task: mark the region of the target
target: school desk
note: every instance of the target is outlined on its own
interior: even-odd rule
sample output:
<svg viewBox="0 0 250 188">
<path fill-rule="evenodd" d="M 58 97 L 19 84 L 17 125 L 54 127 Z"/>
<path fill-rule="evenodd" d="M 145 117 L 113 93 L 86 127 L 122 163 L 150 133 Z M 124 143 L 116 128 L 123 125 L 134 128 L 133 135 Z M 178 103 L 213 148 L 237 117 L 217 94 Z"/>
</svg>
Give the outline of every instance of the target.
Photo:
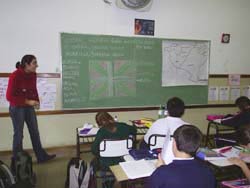
<svg viewBox="0 0 250 188">
<path fill-rule="evenodd" d="M 206 135 L 205 146 L 208 146 L 208 144 L 213 147 L 217 147 L 216 144 L 212 144 L 210 140 L 210 132 L 211 128 L 215 129 L 215 133 L 214 138 L 218 138 L 219 136 L 219 135 L 227 133 L 231 133 L 235 132 L 235 128 L 234 128 L 230 126 L 224 125 L 213 120 L 208 120 L 208 123 Z"/>
<path fill-rule="evenodd" d="M 93 128 L 96 129 L 96 130 L 85 134 L 81 134 L 79 130 L 82 128 L 80 127 L 78 128 L 76 128 L 76 157 L 80 157 L 80 154 L 83 153 L 90 152 L 91 150 L 89 148 L 84 150 L 80 148 L 82 144 L 84 146 L 92 144 L 94 142 L 95 138 L 97 132 L 97 128 Z M 139 127 L 134 125 L 132 125 L 136 127 L 137 131 L 135 139 L 137 140 L 138 136 L 141 135 L 145 135 L 148 129 L 147 127 Z"/>
</svg>

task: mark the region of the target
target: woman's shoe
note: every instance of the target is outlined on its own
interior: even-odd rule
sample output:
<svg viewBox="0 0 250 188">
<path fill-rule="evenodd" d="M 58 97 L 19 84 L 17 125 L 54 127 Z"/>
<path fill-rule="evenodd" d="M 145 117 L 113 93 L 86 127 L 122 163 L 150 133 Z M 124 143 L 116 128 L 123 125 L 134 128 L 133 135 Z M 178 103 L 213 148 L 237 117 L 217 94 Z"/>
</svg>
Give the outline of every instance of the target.
<svg viewBox="0 0 250 188">
<path fill-rule="evenodd" d="M 56 154 L 51 154 L 53 155 L 48 155 L 45 157 L 41 159 L 38 159 L 37 162 L 40 163 L 44 163 L 55 158 L 56 156 Z"/>
</svg>

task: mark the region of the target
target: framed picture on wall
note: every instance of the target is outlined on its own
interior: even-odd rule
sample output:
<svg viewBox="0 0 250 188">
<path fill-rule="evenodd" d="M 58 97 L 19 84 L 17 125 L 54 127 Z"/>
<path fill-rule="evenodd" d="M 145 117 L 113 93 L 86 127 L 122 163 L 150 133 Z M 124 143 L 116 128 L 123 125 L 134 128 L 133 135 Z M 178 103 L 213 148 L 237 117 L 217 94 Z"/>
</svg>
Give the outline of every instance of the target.
<svg viewBox="0 0 250 188">
<path fill-rule="evenodd" d="M 154 34 L 154 29 L 155 21 L 153 20 L 137 19 L 135 19 L 134 26 L 134 34 L 137 35 L 149 35 L 153 36 Z"/>
</svg>

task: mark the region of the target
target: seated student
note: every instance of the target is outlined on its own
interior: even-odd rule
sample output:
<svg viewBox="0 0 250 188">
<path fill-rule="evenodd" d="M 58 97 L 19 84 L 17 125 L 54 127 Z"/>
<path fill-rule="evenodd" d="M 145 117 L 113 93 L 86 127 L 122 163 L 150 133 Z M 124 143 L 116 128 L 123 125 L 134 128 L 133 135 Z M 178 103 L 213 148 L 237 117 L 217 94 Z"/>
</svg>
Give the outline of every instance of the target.
<svg viewBox="0 0 250 188">
<path fill-rule="evenodd" d="M 154 122 L 145 135 L 143 140 L 140 145 L 140 148 L 144 148 L 145 149 L 149 148 L 148 145 L 149 137 L 154 134 L 161 134 L 166 135 L 169 131 L 171 135 L 179 126 L 186 124 L 188 124 L 181 119 L 181 118 L 184 113 L 184 109 L 185 107 L 184 103 L 181 99 L 177 97 L 173 97 L 168 100 L 167 104 L 168 116 L 164 118 L 160 119 Z"/>
<path fill-rule="evenodd" d="M 235 105 L 238 107 L 240 111 L 235 115 L 231 117 L 226 118 L 216 121 L 222 124 L 235 127 L 237 129 L 241 126 L 243 125 L 250 124 L 250 101 L 247 97 L 243 96 L 240 97 L 235 100 Z"/>
<path fill-rule="evenodd" d="M 99 146 L 102 140 L 107 139 L 125 139 L 127 138 L 131 135 L 135 135 L 136 133 L 136 128 L 134 127 L 121 122 L 115 122 L 113 118 L 109 113 L 105 112 L 98 112 L 96 116 L 96 121 L 97 123 L 100 128 L 97 133 L 96 137 L 91 147 L 91 150 L 94 155 L 99 157 Z M 105 169 L 108 169 L 109 166 L 117 164 L 123 160 L 119 157 L 100 157 L 99 160 L 100 166 Z"/>
<path fill-rule="evenodd" d="M 250 180 L 250 171 L 247 165 L 247 164 L 241 159 L 245 157 L 249 158 L 250 156 L 250 152 L 249 154 L 250 148 L 250 124 L 243 126 L 238 130 L 236 134 L 238 139 L 238 143 L 248 152 L 244 152 L 244 151 L 240 153 L 239 158 L 233 157 L 235 158 L 230 158 L 229 161 L 234 164 L 240 167 L 248 180 L 249 182 Z"/>
<path fill-rule="evenodd" d="M 201 143 L 202 137 L 201 131 L 196 127 L 192 125 L 183 125 L 175 130 L 173 137 L 173 143 L 172 148 L 175 158 L 173 162 L 169 165 L 165 165 L 160 154 L 158 161 L 158 167 L 148 179 L 145 187 L 148 188 L 216 188 L 216 181 L 214 176 L 212 172 L 205 164 L 193 158 Z"/>
</svg>

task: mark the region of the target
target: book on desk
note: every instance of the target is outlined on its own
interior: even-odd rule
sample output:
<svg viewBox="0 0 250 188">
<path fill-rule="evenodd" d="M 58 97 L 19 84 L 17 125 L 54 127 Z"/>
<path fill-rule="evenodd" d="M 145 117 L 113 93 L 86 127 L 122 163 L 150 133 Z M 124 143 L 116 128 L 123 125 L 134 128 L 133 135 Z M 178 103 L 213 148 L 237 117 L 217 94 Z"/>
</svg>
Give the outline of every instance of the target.
<svg viewBox="0 0 250 188">
<path fill-rule="evenodd" d="M 204 148 L 200 148 L 195 156 L 203 160 L 207 160 L 210 163 L 216 166 L 223 167 L 233 165 L 232 163 L 228 161 L 228 158 L 236 157 L 240 157 L 240 152 L 242 152 L 243 151 L 241 147 L 237 146 L 227 146 L 225 147 L 213 149 Z M 250 157 L 241 157 L 241 159 L 247 163 L 250 163 Z M 206 152 L 209 153 L 207 157 L 204 157 Z M 199 151 L 204 151 L 202 152 L 199 153 Z M 217 155 L 219 156 L 217 158 L 216 154 Z M 215 156 L 213 156 L 214 154 Z"/>
<path fill-rule="evenodd" d="M 203 160 L 219 160 L 226 159 L 226 157 L 221 154 L 220 153 L 208 148 L 199 148 L 199 149 L 196 154 L 196 157 Z"/>
<path fill-rule="evenodd" d="M 87 136 L 96 135 L 99 129 L 98 127 L 80 127 L 82 128 L 78 128 L 78 132 L 79 136 Z"/>
</svg>

